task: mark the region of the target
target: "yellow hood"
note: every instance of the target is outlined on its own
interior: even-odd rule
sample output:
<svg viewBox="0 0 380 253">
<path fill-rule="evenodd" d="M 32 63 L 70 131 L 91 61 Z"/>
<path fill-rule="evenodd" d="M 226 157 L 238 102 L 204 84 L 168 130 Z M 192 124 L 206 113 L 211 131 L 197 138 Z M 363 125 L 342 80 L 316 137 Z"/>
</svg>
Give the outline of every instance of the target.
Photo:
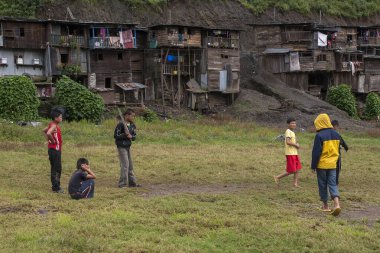
<svg viewBox="0 0 380 253">
<path fill-rule="evenodd" d="M 330 120 L 329 116 L 326 114 L 321 114 L 319 115 L 318 115 L 314 122 L 315 127 L 317 131 L 319 131 L 323 129 L 329 128 L 333 128 L 333 127 Z"/>
</svg>

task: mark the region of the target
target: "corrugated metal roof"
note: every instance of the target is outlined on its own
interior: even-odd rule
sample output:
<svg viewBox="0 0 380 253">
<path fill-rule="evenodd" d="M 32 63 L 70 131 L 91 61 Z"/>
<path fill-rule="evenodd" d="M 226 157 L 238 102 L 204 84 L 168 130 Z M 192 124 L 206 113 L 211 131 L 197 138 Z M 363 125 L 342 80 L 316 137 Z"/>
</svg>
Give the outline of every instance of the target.
<svg viewBox="0 0 380 253">
<path fill-rule="evenodd" d="M 282 54 L 289 53 L 291 49 L 285 48 L 268 48 L 262 53 L 265 54 Z"/>
<path fill-rule="evenodd" d="M 116 83 L 116 87 L 117 86 L 124 90 L 125 91 L 129 91 L 133 90 L 142 89 L 146 88 L 146 86 L 142 84 L 138 83 Z"/>
</svg>

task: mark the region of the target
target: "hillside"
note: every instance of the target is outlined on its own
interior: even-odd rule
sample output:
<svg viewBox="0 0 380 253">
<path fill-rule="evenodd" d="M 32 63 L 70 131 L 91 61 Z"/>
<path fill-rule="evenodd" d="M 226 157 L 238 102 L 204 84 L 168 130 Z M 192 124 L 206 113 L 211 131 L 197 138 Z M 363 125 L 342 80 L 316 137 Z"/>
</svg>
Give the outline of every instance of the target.
<svg viewBox="0 0 380 253">
<path fill-rule="evenodd" d="M 380 7 L 379 0 L 360 1 L 354 0 L 347 1 L 305 0 L 291 0 L 279 2 L 272 0 L 231 0 L 227 1 L 173 0 L 150 0 L 146 1 L 136 0 L 65 0 L 35 0 L 29 1 L 21 0 L 16 3 L 12 1 L 2 1 L 0 15 L 8 15 L 63 20 L 70 19 L 68 8 L 77 21 L 92 21 L 126 23 L 135 23 L 142 27 L 160 24 L 170 24 L 197 26 L 216 28 L 234 28 L 241 29 L 241 46 L 242 56 L 253 49 L 253 39 L 255 35 L 250 24 L 268 22 L 321 22 L 326 25 L 364 25 L 380 23 Z M 284 107 L 284 101 L 289 100 L 289 96 L 283 92 L 287 88 L 269 75 L 252 77 L 249 68 L 255 68 L 252 62 L 245 62 L 242 57 L 242 67 L 241 86 L 249 90 L 241 93 L 244 97 L 237 101 L 237 107 L 241 107 L 241 101 L 251 110 L 255 110 L 257 106 L 253 106 L 248 101 L 256 101 L 266 105 L 268 101 L 274 101 L 261 110 L 254 112 L 254 116 L 244 118 L 259 120 L 262 116 L 264 121 L 270 118 L 277 118 L 278 113 L 282 119 L 287 116 L 276 109 Z M 310 123 L 313 116 L 322 109 L 337 115 L 342 120 L 348 120 L 348 116 L 323 102 L 312 99 L 300 92 L 295 108 L 290 108 L 289 113 L 294 113 L 298 115 L 304 115 L 304 121 Z M 275 83 L 279 84 L 270 87 L 272 94 L 276 94 L 277 98 L 273 97 L 269 100 L 270 94 L 263 94 L 256 84 L 269 86 Z M 256 96 L 258 91 L 262 94 L 263 100 Z M 231 111 L 236 115 L 243 111 Z M 309 106 L 310 101 L 315 101 Z M 248 71 L 243 70 L 247 67 Z M 347 125 L 353 125 L 347 122 Z"/>
</svg>

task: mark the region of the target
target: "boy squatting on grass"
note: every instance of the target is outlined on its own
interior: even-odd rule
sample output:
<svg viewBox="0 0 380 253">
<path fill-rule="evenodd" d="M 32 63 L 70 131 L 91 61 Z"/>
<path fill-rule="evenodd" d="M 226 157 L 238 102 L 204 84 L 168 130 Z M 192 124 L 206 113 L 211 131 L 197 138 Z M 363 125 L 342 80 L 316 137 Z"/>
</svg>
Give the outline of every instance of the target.
<svg viewBox="0 0 380 253">
<path fill-rule="evenodd" d="M 48 142 L 48 154 L 51 167 L 51 175 L 52 191 L 56 193 L 65 193 L 60 186 L 60 179 L 62 170 L 61 159 L 62 139 L 61 130 L 59 126 L 58 126 L 61 121 L 62 123 L 62 112 L 57 109 L 53 109 L 51 113 L 52 120 L 49 124 L 43 131 L 44 134 Z"/>
<path fill-rule="evenodd" d="M 89 198 L 94 198 L 94 192 L 96 175 L 90 168 L 89 161 L 85 158 L 80 158 L 77 162 L 77 170 L 73 173 L 69 182 L 68 189 L 69 195 L 70 193 L 71 198 L 78 200 L 78 199 Z"/>
<path fill-rule="evenodd" d="M 311 169 L 317 173 L 318 186 L 320 198 L 323 204 L 322 211 L 327 212 L 335 216 L 339 215 L 341 211 L 339 200 L 339 192 L 336 179 L 337 165 L 339 157 L 339 149 L 341 137 L 333 128 L 329 116 L 326 114 L 321 114 L 315 119 L 314 123 L 317 133 L 315 137 L 312 153 Z M 334 210 L 330 210 L 328 204 L 328 190 L 329 190 L 331 198 L 334 202 L 335 206 Z"/>
<path fill-rule="evenodd" d="M 348 149 L 348 147 L 346 143 L 342 137 L 341 135 L 339 151 L 339 156 L 337 164 L 336 179 L 336 184 L 339 185 L 339 177 L 341 169 L 341 147 L 343 147 L 347 153 Z M 338 131 L 339 127 L 339 123 L 338 120 L 332 120 L 331 122 L 334 130 L 337 131 Z"/>
<path fill-rule="evenodd" d="M 69 184 L 69 193 L 72 199 L 85 199 L 94 197 L 95 185 L 96 174 L 90 169 L 90 165 L 86 158 L 79 158 L 77 162 L 77 169 L 71 176 Z"/>
<path fill-rule="evenodd" d="M 301 170 L 302 166 L 298 155 L 298 149 L 300 149 L 300 145 L 297 142 L 296 137 L 294 131 L 296 128 L 296 121 L 294 118 L 290 118 L 287 120 L 288 128 L 285 133 L 285 148 L 286 162 L 287 160 L 286 167 L 286 172 L 274 177 L 276 184 L 278 184 L 280 179 L 289 175 L 292 174 L 294 175 L 293 182 L 294 187 L 299 187 L 298 180 L 298 171 Z"/>
<path fill-rule="evenodd" d="M 119 121 L 115 129 L 114 134 L 115 143 L 117 147 L 119 157 L 120 165 L 120 176 L 119 180 L 118 185 L 121 188 L 129 186 L 130 187 L 139 187 L 142 185 L 137 184 L 133 171 L 133 164 L 131 154 L 131 150 L 130 150 L 132 143 L 136 138 L 136 127 L 133 122 L 135 113 L 132 109 L 127 109 L 123 114 L 124 120 L 127 126 L 128 131 L 125 130 L 125 126 L 119 117 L 118 119 Z"/>
</svg>

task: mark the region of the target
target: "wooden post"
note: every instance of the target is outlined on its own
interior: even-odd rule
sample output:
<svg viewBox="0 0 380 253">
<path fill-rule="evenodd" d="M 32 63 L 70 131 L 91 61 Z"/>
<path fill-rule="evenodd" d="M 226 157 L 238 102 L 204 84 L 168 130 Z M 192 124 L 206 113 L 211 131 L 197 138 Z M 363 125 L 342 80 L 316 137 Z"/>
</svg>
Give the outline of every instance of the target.
<svg viewBox="0 0 380 253">
<path fill-rule="evenodd" d="M 174 88 L 173 77 L 173 73 L 171 73 L 170 78 L 171 87 L 172 99 L 172 104 L 174 108 L 175 102 L 175 97 Z"/>
<path fill-rule="evenodd" d="M 178 96 L 177 107 L 180 107 L 181 101 L 181 77 L 180 60 L 180 53 L 178 48 L 177 51 L 177 65 L 178 69 L 177 72 L 178 88 Z"/>
<path fill-rule="evenodd" d="M 188 48 L 188 65 L 189 63 L 188 69 L 189 79 L 191 79 L 191 54 L 189 46 Z"/>
<path fill-rule="evenodd" d="M 164 87 L 163 80 L 164 76 L 163 74 L 164 68 L 162 60 L 163 53 L 163 49 L 161 49 L 161 62 L 160 60 L 161 64 L 161 85 L 162 99 L 162 103 L 163 107 L 165 105 L 164 98 Z"/>
</svg>

